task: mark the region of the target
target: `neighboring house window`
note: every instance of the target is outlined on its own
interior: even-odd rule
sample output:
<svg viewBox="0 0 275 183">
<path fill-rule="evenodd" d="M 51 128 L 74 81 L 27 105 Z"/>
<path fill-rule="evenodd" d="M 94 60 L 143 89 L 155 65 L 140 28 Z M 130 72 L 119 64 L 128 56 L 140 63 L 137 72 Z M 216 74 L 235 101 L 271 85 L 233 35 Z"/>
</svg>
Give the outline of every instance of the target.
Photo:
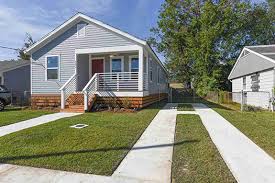
<svg viewBox="0 0 275 183">
<path fill-rule="evenodd" d="M 2 77 L 0 75 L 0 85 L 2 85 Z"/>
<path fill-rule="evenodd" d="M 123 68 L 123 61 L 122 57 L 114 57 L 116 58 L 112 58 L 111 61 L 111 66 L 112 70 L 110 71 L 115 72 L 122 72 Z"/>
<path fill-rule="evenodd" d="M 84 37 L 86 33 L 86 24 L 82 23 L 81 24 L 77 24 L 77 36 L 80 37 Z"/>
<path fill-rule="evenodd" d="M 246 90 L 246 77 L 243 77 L 243 90 Z"/>
<path fill-rule="evenodd" d="M 139 61 L 138 57 L 130 57 L 130 72 L 139 72 Z"/>
<path fill-rule="evenodd" d="M 46 59 L 46 67 L 47 65 L 46 74 L 46 79 L 49 80 L 58 80 L 59 78 L 59 67 L 60 57 L 58 56 L 47 56 Z"/>
<path fill-rule="evenodd" d="M 258 92 L 260 87 L 259 84 L 260 80 L 259 82 L 259 74 L 255 74 L 251 76 L 251 81 L 252 79 L 251 84 L 252 84 L 251 88 L 253 92 Z"/>
<path fill-rule="evenodd" d="M 153 69 L 152 64 L 152 60 L 150 57 L 150 59 L 149 66 L 150 64 L 149 72 L 150 82 L 154 81 L 153 80 Z"/>
</svg>

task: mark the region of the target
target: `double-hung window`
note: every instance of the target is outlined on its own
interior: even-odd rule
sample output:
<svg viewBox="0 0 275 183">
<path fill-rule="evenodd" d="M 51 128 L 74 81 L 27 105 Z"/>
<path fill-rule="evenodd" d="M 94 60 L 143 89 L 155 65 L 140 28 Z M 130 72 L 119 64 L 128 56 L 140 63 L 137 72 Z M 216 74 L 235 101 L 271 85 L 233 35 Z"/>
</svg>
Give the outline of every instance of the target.
<svg viewBox="0 0 275 183">
<path fill-rule="evenodd" d="M 59 73 L 60 57 L 58 56 L 47 56 L 46 59 L 46 79 L 49 80 L 58 80 L 59 78 Z"/>
<path fill-rule="evenodd" d="M 243 90 L 246 90 L 246 76 L 244 76 L 243 79 Z"/>
<path fill-rule="evenodd" d="M 138 57 L 130 57 L 130 72 L 139 72 L 139 61 Z"/>
<path fill-rule="evenodd" d="M 118 57 L 116 58 L 117 57 L 111 59 L 111 66 L 112 70 L 110 71 L 115 72 L 122 72 L 123 68 L 123 62 L 122 57 Z"/>
</svg>

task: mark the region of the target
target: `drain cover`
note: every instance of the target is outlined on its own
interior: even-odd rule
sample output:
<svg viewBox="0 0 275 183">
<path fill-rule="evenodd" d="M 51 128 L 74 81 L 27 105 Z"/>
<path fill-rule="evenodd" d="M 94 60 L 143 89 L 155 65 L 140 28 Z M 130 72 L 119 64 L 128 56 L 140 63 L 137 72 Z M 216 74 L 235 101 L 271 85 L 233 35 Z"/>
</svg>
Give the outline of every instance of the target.
<svg viewBox="0 0 275 183">
<path fill-rule="evenodd" d="M 89 126 L 85 124 L 84 124 L 77 124 L 69 127 L 79 129 L 84 128 Z"/>
</svg>

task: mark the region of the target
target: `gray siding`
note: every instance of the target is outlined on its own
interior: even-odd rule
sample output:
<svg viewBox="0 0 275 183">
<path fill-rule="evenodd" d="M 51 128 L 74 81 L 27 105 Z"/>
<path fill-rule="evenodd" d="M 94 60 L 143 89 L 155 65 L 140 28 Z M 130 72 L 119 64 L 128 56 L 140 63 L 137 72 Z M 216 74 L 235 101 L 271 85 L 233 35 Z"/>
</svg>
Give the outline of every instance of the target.
<svg viewBox="0 0 275 183">
<path fill-rule="evenodd" d="M 135 43 L 130 40 L 97 25 L 91 23 L 86 26 L 86 36 L 78 38 L 76 34 L 77 30 L 77 26 L 75 25 L 59 36 L 51 42 L 50 42 L 40 49 L 32 54 L 32 58 L 34 62 L 32 65 L 32 94 L 41 93 L 54 93 L 52 94 L 60 93 L 59 88 L 74 74 L 75 70 L 75 49 L 92 48 L 103 47 L 120 46 L 135 45 Z M 48 55 L 60 55 L 61 62 L 60 71 L 60 77 L 59 81 L 46 81 L 45 74 L 45 57 Z"/>
<path fill-rule="evenodd" d="M 3 73 L 4 79 L 4 85 L 9 89 L 16 92 L 24 94 L 22 93 L 25 91 L 30 91 L 30 65 L 28 65 L 9 71 Z"/>
<path fill-rule="evenodd" d="M 267 60 L 263 59 L 263 58 L 252 53 L 249 54 L 240 58 L 240 59 L 229 77 L 229 79 L 233 79 L 236 78 L 253 73 L 261 71 L 275 67 L 275 64 Z"/>
<path fill-rule="evenodd" d="M 156 59 L 150 54 L 149 55 L 149 69 L 148 67 L 149 71 L 151 66 L 152 67 L 153 75 L 153 79 L 154 80 L 150 81 L 150 72 L 147 73 L 149 73 L 148 77 L 149 81 L 149 94 L 167 93 L 168 91 L 168 85 L 167 83 L 168 79 L 166 74 L 164 70 L 158 63 Z M 158 85 L 158 69 L 160 69 L 160 82 Z"/>
</svg>

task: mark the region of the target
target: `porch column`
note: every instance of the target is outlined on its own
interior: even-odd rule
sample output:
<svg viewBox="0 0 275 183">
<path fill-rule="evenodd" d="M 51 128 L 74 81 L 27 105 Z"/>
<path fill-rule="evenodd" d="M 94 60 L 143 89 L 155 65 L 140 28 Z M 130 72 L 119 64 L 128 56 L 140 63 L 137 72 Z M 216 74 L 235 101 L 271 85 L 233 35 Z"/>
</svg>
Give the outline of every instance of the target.
<svg viewBox="0 0 275 183">
<path fill-rule="evenodd" d="M 143 64 L 144 56 L 143 51 L 144 53 L 143 48 L 140 48 L 139 51 L 139 67 L 138 82 L 138 91 L 143 91 L 143 72 L 144 68 Z"/>
</svg>

